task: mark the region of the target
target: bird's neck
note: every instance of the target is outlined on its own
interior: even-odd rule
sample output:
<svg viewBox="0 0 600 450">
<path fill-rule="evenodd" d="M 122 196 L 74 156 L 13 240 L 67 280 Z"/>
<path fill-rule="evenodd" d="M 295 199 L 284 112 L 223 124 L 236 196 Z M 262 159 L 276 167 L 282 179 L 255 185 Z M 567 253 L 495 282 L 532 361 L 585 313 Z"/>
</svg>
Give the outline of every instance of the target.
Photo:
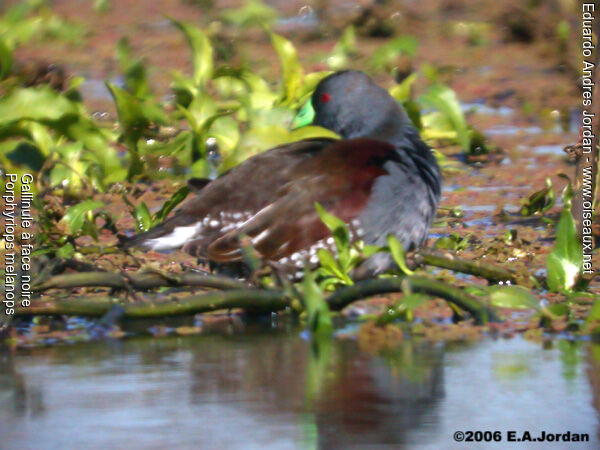
<svg viewBox="0 0 600 450">
<path fill-rule="evenodd" d="M 371 131 L 364 137 L 370 137 L 378 140 L 387 142 L 393 146 L 401 156 L 405 163 L 411 166 L 419 173 L 434 196 L 439 197 L 441 190 L 442 176 L 435 155 L 429 146 L 422 141 L 418 131 L 414 126 L 406 114 L 402 111 L 398 111 L 398 114 L 391 114 L 380 124 Z"/>
</svg>

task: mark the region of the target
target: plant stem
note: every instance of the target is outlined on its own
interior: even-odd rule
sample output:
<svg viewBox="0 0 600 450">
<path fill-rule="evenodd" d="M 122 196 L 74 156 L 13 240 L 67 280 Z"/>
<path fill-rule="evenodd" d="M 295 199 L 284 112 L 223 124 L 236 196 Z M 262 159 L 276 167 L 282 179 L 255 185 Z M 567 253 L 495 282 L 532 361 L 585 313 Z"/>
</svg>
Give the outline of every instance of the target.
<svg viewBox="0 0 600 450">
<path fill-rule="evenodd" d="M 100 317 L 107 313 L 114 305 L 120 304 L 124 311 L 123 317 L 130 318 L 151 318 L 188 315 L 224 309 L 240 308 L 248 310 L 266 312 L 282 310 L 289 306 L 289 300 L 283 293 L 272 290 L 239 289 L 222 292 L 211 292 L 180 298 L 172 298 L 165 301 L 128 303 L 120 303 L 117 299 L 110 297 L 67 297 L 56 299 L 39 299 L 32 301 L 28 307 L 16 307 L 15 316 L 50 315 L 63 315 Z"/>
<path fill-rule="evenodd" d="M 407 283 L 413 292 L 423 293 L 442 298 L 468 312 L 475 318 L 477 324 L 483 324 L 489 321 L 496 322 L 501 321 L 494 311 L 482 303 L 481 299 L 467 293 L 461 289 L 430 278 L 419 276 L 408 276 L 401 278 L 386 278 L 365 280 L 344 288 L 340 289 L 327 298 L 330 307 L 335 310 L 339 310 L 354 301 L 371 296 L 402 291 L 402 282 Z"/>
<path fill-rule="evenodd" d="M 443 254 L 439 252 L 422 250 L 415 255 L 415 260 L 419 263 L 448 269 L 481 277 L 491 281 L 507 281 L 516 282 L 517 276 L 512 270 L 499 267 L 492 264 L 460 258 L 450 254 Z"/>
<path fill-rule="evenodd" d="M 214 288 L 223 290 L 244 289 L 250 287 L 245 283 L 232 278 L 214 275 L 189 273 L 173 274 L 169 277 L 153 272 L 140 272 L 128 274 L 123 274 L 108 272 L 82 272 L 84 273 L 65 274 L 54 276 L 33 287 L 35 291 L 39 292 L 51 289 L 64 289 L 82 287 L 107 287 L 119 289 L 128 289 L 145 290 L 160 287 L 169 287 L 180 286 Z"/>
</svg>

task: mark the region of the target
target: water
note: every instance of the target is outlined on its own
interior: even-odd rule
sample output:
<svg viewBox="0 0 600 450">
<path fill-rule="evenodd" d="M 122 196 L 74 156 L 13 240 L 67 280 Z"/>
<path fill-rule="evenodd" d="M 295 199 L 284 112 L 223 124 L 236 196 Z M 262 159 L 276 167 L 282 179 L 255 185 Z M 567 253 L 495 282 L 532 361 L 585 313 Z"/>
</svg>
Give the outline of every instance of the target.
<svg viewBox="0 0 600 450">
<path fill-rule="evenodd" d="M 483 99 L 470 102 L 461 102 L 461 109 L 466 113 L 475 112 L 479 114 L 488 115 L 496 115 L 504 117 L 510 117 L 515 113 L 514 109 L 506 106 L 492 107 L 485 104 L 485 100 Z"/>
<path fill-rule="evenodd" d="M 354 339 L 336 340 L 311 350 L 311 345 L 296 332 L 246 333 L 239 335 L 209 335 L 188 337 L 142 338 L 26 350 L 0 354 L 0 432 L 3 448 L 33 449 L 176 448 L 271 448 L 275 449 L 300 448 L 465 448 L 451 440 L 457 430 L 517 430 L 589 433 L 593 442 L 578 444 L 577 448 L 598 448 L 598 413 L 592 406 L 593 394 L 588 374 L 598 387 L 598 375 L 590 367 L 589 344 L 555 340 L 548 349 L 520 338 L 457 345 L 404 342 L 397 349 L 378 354 L 363 352 Z M 495 448 L 506 448 L 506 443 L 497 443 Z"/>
<path fill-rule="evenodd" d="M 564 150 L 564 145 L 539 145 L 541 146 L 536 146 L 531 149 L 538 154 L 551 154 L 559 156 L 566 158 L 568 156 Z"/>
</svg>

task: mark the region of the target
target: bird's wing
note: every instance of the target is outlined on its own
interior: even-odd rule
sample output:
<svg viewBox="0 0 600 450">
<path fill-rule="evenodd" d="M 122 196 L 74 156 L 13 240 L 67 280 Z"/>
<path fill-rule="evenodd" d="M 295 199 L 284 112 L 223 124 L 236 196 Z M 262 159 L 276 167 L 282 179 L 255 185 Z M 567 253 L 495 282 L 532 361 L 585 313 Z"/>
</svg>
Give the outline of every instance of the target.
<svg viewBox="0 0 600 450">
<path fill-rule="evenodd" d="M 277 189 L 285 184 L 294 176 L 292 168 L 336 141 L 328 138 L 314 138 L 283 145 L 255 155 L 211 182 L 194 180 L 191 184 L 195 195 L 186 201 L 165 221 L 147 232 L 136 235 L 120 243 L 125 248 L 137 246 L 158 250 L 178 248 L 193 241 L 197 245 L 208 239 L 212 239 L 221 229 L 233 229 L 268 204 L 274 201 L 277 194 Z"/>
<path fill-rule="evenodd" d="M 294 166 L 293 177 L 280 188 L 270 200 L 238 226 L 217 236 L 200 251 L 209 259 L 218 262 L 241 260 L 240 237 L 247 236 L 251 244 L 265 259 L 274 260 L 290 257 L 297 259 L 313 257 L 318 248 L 323 246 L 330 233 L 319 217 L 314 202 L 320 202 L 324 208 L 347 223 L 357 218 L 369 199 L 372 186 L 378 177 L 387 173 L 383 166 L 386 162 L 397 158 L 397 154 L 392 146 L 386 143 L 370 139 L 355 139 L 336 142 L 323 148 L 317 153 Z"/>
</svg>

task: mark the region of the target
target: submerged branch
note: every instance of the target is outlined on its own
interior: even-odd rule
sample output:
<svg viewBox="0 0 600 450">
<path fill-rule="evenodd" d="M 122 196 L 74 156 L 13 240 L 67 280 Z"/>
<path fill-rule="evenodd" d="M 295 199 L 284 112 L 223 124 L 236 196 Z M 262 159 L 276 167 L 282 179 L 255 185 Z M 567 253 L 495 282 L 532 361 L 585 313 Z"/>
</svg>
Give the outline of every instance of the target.
<svg viewBox="0 0 600 450">
<path fill-rule="evenodd" d="M 481 299 L 467 293 L 461 289 L 430 278 L 419 276 L 409 276 L 402 278 L 386 278 L 366 280 L 344 288 L 340 289 L 326 299 L 332 309 L 338 310 L 357 300 L 375 295 L 400 292 L 407 287 L 412 291 L 426 294 L 442 298 L 468 312 L 475 318 L 478 325 L 490 321 L 499 323 L 500 319 L 492 309 L 482 303 Z"/>
<path fill-rule="evenodd" d="M 28 307 L 16 307 L 14 316 L 53 315 L 63 315 L 97 317 L 101 317 L 117 305 L 124 309 L 123 318 L 151 318 L 188 315 L 224 309 L 240 308 L 253 311 L 268 312 L 282 310 L 289 306 L 289 298 L 281 292 L 271 290 L 239 289 L 222 292 L 216 291 L 179 298 L 172 298 L 164 301 L 148 302 L 123 303 L 112 297 L 67 297 L 56 299 L 34 299 Z"/>
<path fill-rule="evenodd" d="M 481 277 L 493 282 L 506 281 L 510 281 L 514 283 L 517 281 L 517 276 L 512 270 L 499 267 L 489 263 L 485 263 L 478 261 L 473 261 L 457 257 L 453 255 L 442 254 L 434 251 L 422 250 L 415 255 L 415 259 L 418 263 L 448 269 Z"/>
<path fill-rule="evenodd" d="M 118 289 L 146 290 L 161 287 L 201 287 L 225 290 L 238 289 L 247 289 L 249 285 L 241 281 L 227 277 L 208 274 L 186 273 L 169 273 L 163 274 L 156 272 L 142 272 L 133 273 L 90 272 L 56 275 L 33 287 L 35 291 L 40 292 L 50 289 L 65 289 L 83 287 L 108 287 Z"/>
</svg>

